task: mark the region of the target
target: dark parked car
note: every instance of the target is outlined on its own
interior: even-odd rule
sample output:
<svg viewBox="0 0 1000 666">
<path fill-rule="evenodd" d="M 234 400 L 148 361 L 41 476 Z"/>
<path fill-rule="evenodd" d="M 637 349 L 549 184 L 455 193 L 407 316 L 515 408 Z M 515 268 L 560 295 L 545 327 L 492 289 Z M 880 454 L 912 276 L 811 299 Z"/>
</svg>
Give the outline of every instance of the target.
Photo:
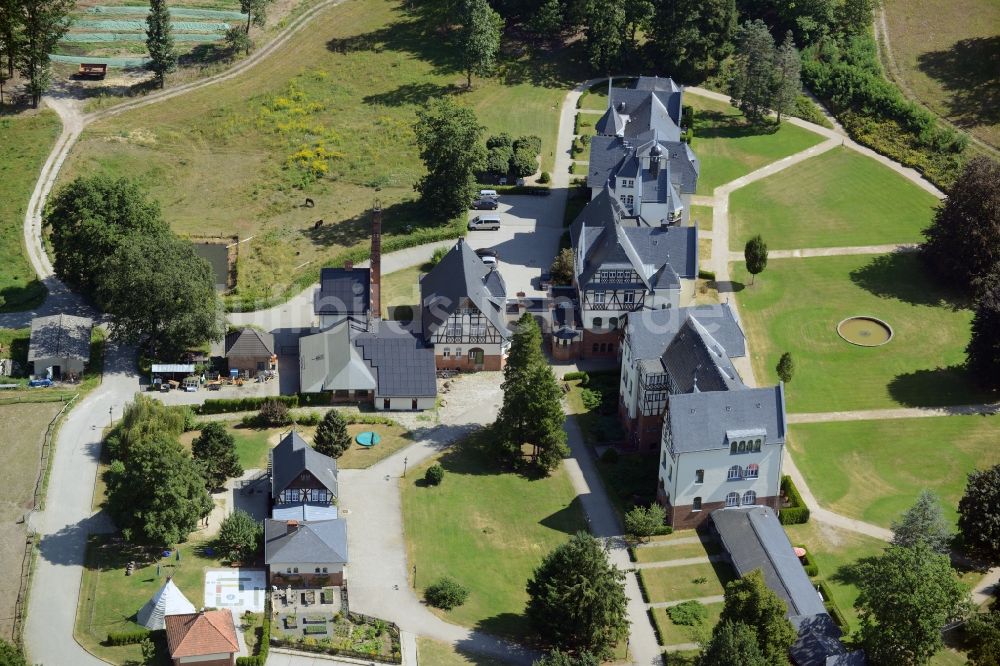
<svg viewBox="0 0 1000 666">
<path fill-rule="evenodd" d="M 483 198 L 473 201 L 471 207 L 477 210 L 496 210 L 499 204 L 496 200 L 488 198 Z"/>
</svg>

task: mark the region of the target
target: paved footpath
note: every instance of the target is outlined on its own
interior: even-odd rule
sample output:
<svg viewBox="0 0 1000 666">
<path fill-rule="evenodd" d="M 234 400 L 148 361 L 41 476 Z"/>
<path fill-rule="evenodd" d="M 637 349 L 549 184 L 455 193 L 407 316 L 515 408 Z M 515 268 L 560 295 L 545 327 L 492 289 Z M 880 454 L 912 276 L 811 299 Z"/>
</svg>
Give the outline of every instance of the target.
<svg viewBox="0 0 1000 666">
<path fill-rule="evenodd" d="M 991 415 L 1000 413 L 1000 402 L 990 404 L 964 405 L 918 408 L 898 408 L 867 410 L 845 411 L 821 413 L 796 413 L 787 415 L 787 422 L 793 424 L 831 422 L 867 420 L 922 418 L 948 416 L 983 415 Z"/>
<path fill-rule="evenodd" d="M 907 243 L 903 244 L 891 244 L 864 246 L 858 246 L 780 250 L 768 250 L 768 259 L 806 258 L 849 255 L 867 255 L 886 254 L 896 252 L 914 252 L 919 248 L 916 244 Z M 743 251 L 729 251 L 728 262 L 743 262 L 745 258 Z"/>
</svg>

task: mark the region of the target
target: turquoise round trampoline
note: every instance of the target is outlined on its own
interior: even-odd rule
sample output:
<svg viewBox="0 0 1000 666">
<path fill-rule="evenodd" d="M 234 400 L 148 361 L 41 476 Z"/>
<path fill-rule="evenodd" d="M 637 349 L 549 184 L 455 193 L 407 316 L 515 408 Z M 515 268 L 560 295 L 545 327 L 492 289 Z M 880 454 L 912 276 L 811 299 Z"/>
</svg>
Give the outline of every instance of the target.
<svg viewBox="0 0 1000 666">
<path fill-rule="evenodd" d="M 365 447 L 372 447 L 380 442 L 380 436 L 376 433 L 372 431 L 367 431 L 359 433 L 356 437 L 356 440 L 359 445 Z"/>
</svg>

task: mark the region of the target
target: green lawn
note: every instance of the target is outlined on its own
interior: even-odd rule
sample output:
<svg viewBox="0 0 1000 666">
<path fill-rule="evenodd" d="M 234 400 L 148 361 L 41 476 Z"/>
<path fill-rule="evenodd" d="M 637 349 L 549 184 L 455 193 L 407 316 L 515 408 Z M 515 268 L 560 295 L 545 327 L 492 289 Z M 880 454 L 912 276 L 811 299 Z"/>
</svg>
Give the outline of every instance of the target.
<svg viewBox="0 0 1000 666">
<path fill-rule="evenodd" d="M 167 576 L 172 576 L 174 582 L 196 608 L 204 606 L 204 569 L 221 567 L 221 560 L 204 556 L 202 543 L 191 542 L 180 546 L 181 560 L 177 561 L 174 557 L 162 558 L 137 548 L 116 546 L 106 537 L 92 536 L 87 547 L 76 622 L 75 637 L 86 649 L 100 658 L 116 663 L 123 663 L 132 660 L 141 664 L 141 651 L 138 645 L 115 647 L 102 645 L 109 632 L 129 631 L 140 628 L 134 621 L 135 614 L 163 584 Z M 125 565 L 131 560 L 137 561 L 137 568 L 132 576 L 124 576 Z"/>
<path fill-rule="evenodd" d="M 695 109 L 693 150 L 699 159 L 701 168 L 697 188 L 697 194 L 712 194 L 714 188 L 731 181 L 779 159 L 806 149 L 822 141 L 822 136 L 785 122 L 776 128 L 771 125 L 756 127 L 747 124 L 738 110 L 725 103 L 698 96 L 689 92 L 684 97 L 684 102 Z"/>
<path fill-rule="evenodd" d="M 651 603 L 684 600 L 719 595 L 723 595 L 724 585 L 736 577 L 733 569 L 727 563 L 705 563 L 700 564 L 639 570 L 639 575 L 645 584 Z"/>
<path fill-rule="evenodd" d="M 771 249 L 785 249 L 871 245 L 922 241 L 921 230 L 930 224 L 938 199 L 880 163 L 847 148 L 839 147 L 733 192 L 730 202 L 731 250 L 741 250 L 749 238 L 760 233 Z"/>
<path fill-rule="evenodd" d="M 915 254 L 874 255 L 772 260 L 752 286 L 742 263 L 732 267 L 757 379 L 761 382 L 777 382 L 775 367 L 782 352 L 790 351 L 796 363 L 795 376 L 787 388 L 787 404 L 789 412 L 828 412 L 844 410 L 979 403 L 990 399 L 974 389 L 964 368 L 964 349 L 968 342 L 971 311 L 954 306 L 948 295 L 928 275 Z M 894 329 L 894 339 L 880 347 L 869 348 L 852 345 L 840 338 L 836 329 L 840 321 L 855 314 L 879 317 Z"/>
<path fill-rule="evenodd" d="M 509 472 L 499 472 L 485 447 L 491 434 L 484 432 L 469 437 L 438 458 L 413 469 L 402 482 L 403 517 L 410 564 L 416 566 L 416 586 L 418 594 L 443 575 L 451 576 L 471 591 L 467 603 L 451 611 L 439 613 L 448 621 L 485 630 L 494 634 L 522 638 L 529 632 L 523 613 L 527 599 L 525 584 L 543 557 L 577 531 L 586 528 L 582 512 L 569 479 L 561 466 L 547 478 L 534 480 Z M 441 486 L 425 487 L 421 479 L 426 468 L 437 461 L 447 470 Z"/>
<path fill-rule="evenodd" d="M 470 92 L 448 37 L 392 0 L 373 0 L 330 7 L 314 18 L 306 31 L 243 74 L 221 84 L 90 125 L 68 159 L 60 182 L 84 173 L 128 174 L 140 180 L 161 203 L 170 226 L 182 234 L 255 237 L 240 247 L 237 295 L 245 299 L 272 298 L 350 249 L 368 245 L 369 209 L 376 198 L 384 204 L 384 242 L 445 225 L 448 220 L 432 219 L 415 203 L 414 184 L 423 174 L 412 127 L 417 109 L 429 100 L 449 95 L 475 110 L 487 133 L 536 134 L 542 138 L 541 169 L 552 171 L 561 100 L 578 76 L 576 47 L 516 49 L 522 56 L 504 58 L 494 79 L 476 79 Z M 315 208 L 302 207 L 305 196 L 315 200 Z"/>
<path fill-rule="evenodd" d="M 638 562 L 642 563 L 651 562 L 657 562 L 696 557 L 704 557 L 721 553 L 721 546 L 715 541 L 706 539 L 696 543 L 657 544 L 640 546 L 635 549 Z M 687 530 L 679 533 L 688 536 L 698 536 L 692 532 Z"/>
<path fill-rule="evenodd" d="M 407 313 L 406 308 L 410 308 L 408 314 L 412 317 L 413 309 L 420 303 L 420 289 L 418 280 L 421 274 L 426 273 L 433 267 L 429 264 L 424 265 L 393 272 L 383 276 L 381 296 L 383 316 L 391 319 L 404 318 Z M 403 311 L 397 311 L 401 306 Z"/>
<path fill-rule="evenodd" d="M 45 287 L 37 279 L 26 257 L 22 234 L 23 222 L 32 190 L 45 160 L 60 130 L 60 123 L 57 115 L 49 110 L 36 114 L 17 117 L 0 116 L 0 259 L 0 312 L 29 309 L 40 304 L 47 293 Z"/>
<path fill-rule="evenodd" d="M 996 445 L 1000 438 L 1000 416 L 948 416 L 944 417 L 874 421 L 838 422 L 794 425 L 791 429 L 790 447 L 798 466 L 821 505 L 839 513 L 887 526 L 913 503 L 922 489 L 931 488 L 941 497 L 945 515 L 951 520 L 957 520 L 957 504 L 964 490 L 967 473 L 977 467 L 984 468 L 1000 462 L 1000 452 Z"/>
<path fill-rule="evenodd" d="M 501 666 L 507 662 L 477 655 L 458 649 L 453 645 L 421 637 L 417 638 L 418 655 L 421 663 L 432 664 L 436 666 Z"/>
<path fill-rule="evenodd" d="M 709 206 L 702 206 L 692 205 L 690 211 L 692 224 L 697 223 L 700 231 L 711 231 L 713 228 L 713 207 Z"/>
<path fill-rule="evenodd" d="M 712 630 L 718 622 L 723 608 L 723 603 L 705 604 L 708 615 L 701 623 L 693 626 L 679 625 L 674 623 L 670 618 L 666 608 L 658 608 L 652 609 L 653 618 L 660 633 L 661 645 L 667 646 L 701 641 L 711 635 Z"/>
</svg>

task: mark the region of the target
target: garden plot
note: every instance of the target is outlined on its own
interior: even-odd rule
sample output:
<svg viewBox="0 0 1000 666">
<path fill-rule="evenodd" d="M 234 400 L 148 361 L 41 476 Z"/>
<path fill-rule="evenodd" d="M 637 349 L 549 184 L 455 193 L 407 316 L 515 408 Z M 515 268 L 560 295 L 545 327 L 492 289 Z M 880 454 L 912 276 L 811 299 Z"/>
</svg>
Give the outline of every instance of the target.
<svg viewBox="0 0 1000 666">
<path fill-rule="evenodd" d="M 239 609 L 240 611 L 263 612 L 266 596 L 266 579 L 264 570 L 239 568 L 237 569 L 210 569 L 205 572 L 204 603 L 206 607 Z"/>
</svg>

